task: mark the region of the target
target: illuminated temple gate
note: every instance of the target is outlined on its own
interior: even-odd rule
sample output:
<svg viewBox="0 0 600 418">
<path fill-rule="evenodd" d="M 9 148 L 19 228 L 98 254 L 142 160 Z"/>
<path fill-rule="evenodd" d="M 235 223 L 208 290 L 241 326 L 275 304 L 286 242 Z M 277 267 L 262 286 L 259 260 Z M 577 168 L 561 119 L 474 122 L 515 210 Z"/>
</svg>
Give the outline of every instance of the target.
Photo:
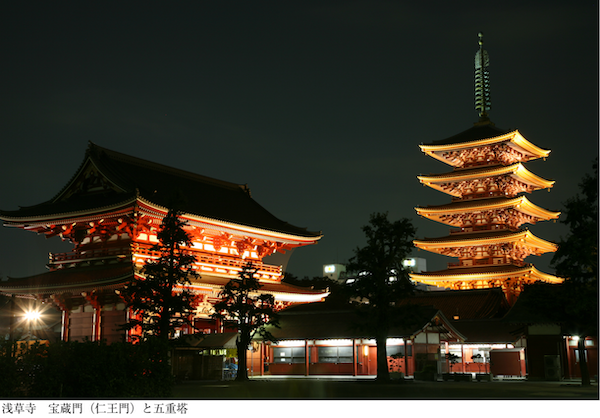
<svg viewBox="0 0 600 418">
<path fill-rule="evenodd" d="M 71 252 L 49 255 L 48 272 L 24 278 L 11 278 L 0 283 L 0 293 L 52 304 L 62 311 L 62 340 L 121 341 L 125 336 L 118 326 L 127 322 L 128 312 L 119 291 L 126 283 L 140 276 L 146 259 L 158 257 L 150 248 L 157 242 L 156 233 L 177 192 L 184 197 L 178 207 L 194 244 L 189 249 L 198 259 L 194 267 L 201 277 L 192 280 L 191 289 L 196 295 L 195 329 L 207 333 L 220 331 L 220 326 L 208 317 L 220 291 L 229 280 L 237 276 L 243 265 L 250 261 L 258 268 L 261 292 L 273 294 L 279 309 L 293 304 L 322 300 L 328 293 L 282 283 L 282 266 L 270 264 L 265 257 L 288 252 L 295 248 L 316 243 L 322 236 L 320 232 L 311 232 L 278 219 L 253 200 L 247 186 L 218 180 L 129 156 L 90 143 L 83 162 L 73 177 L 55 197 L 44 203 L 11 211 L 0 211 L 5 226 L 19 228 L 49 237 L 58 236 L 74 245 Z M 180 330 L 183 334 L 196 332 L 192 327 Z"/>
<path fill-rule="evenodd" d="M 561 283 L 563 279 L 542 272 L 523 260 L 530 255 L 539 255 L 557 250 L 557 245 L 537 237 L 522 225 L 557 219 L 560 213 L 546 210 L 532 203 L 524 194 L 538 190 L 551 188 L 555 182 L 541 178 L 529 171 L 523 164 L 529 161 L 547 157 L 551 151 L 539 148 L 523 137 L 518 130 L 506 130 L 497 128 L 490 120 L 487 112 L 490 108 L 488 67 L 489 59 L 480 39 L 480 48 L 475 58 L 476 106 L 480 117 L 473 127 L 449 138 L 419 146 L 425 154 L 453 167 L 453 172 L 417 176 L 422 184 L 452 196 L 452 203 L 415 209 L 420 216 L 454 227 L 448 236 L 414 241 L 415 246 L 420 249 L 458 258 L 458 262 L 449 263 L 446 270 L 411 274 L 411 278 L 418 282 L 457 290 L 501 287 L 511 305 L 525 285 L 539 280 L 551 283 Z"/>
</svg>

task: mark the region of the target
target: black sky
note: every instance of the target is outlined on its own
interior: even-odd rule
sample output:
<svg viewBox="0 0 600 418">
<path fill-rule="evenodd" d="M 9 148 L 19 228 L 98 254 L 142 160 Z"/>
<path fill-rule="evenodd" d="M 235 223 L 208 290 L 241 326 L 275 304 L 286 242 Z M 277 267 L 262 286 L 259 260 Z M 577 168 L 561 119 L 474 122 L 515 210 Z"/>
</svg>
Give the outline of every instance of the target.
<svg viewBox="0 0 600 418">
<path fill-rule="evenodd" d="M 82 162 L 88 140 L 121 152 L 228 181 L 249 184 L 254 198 L 272 213 L 289 223 L 325 233 L 320 244 L 296 250 L 287 269 L 298 276 L 320 276 L 323 263 L 345 262 L 364 241 L 360 227 L 367 223 L 370 213 L 388 211 L 392 220 L 407 216 L 414 221 L 419 238 L 447 235 L 448 227 L 416 217 L 413 207 L 450 202 L 448 196 L 419 185 L 417 174 L 449 172 L 449 167 L 422 154 L 417 145 L 454 135 L 471 127 L 478 117 L 473 107 L 473 64 L 478 32 L 482 31 L 491 62 L 492 103 L 491 118 L 499 128 L 517 128 L 534 144 L 553 151 L 547 161 L 529 162 L 528 169 L 557 183 L 551 192 L 539 191 L 529 197 L 534 203 L 552 210 L 560 210 L 598 154 L 598 2 L 580 1 L 426 2 L 374 1 L 287 1 L 101 2 L 17 2 L 3 7 L 0 19 L 2 64 L 0 207 L 7 211 L 51 199 L 68 181 Z M 44 271 L 48 251 L 68 250 L 71 246 L 18 230 L 0 227 L 0 276 L 20 277 Z M 560 223 L 543 223 L 529 228 L 544 239 L 557 240 L 568 232 Z M 427 258 L 429 270 L 443 269 L 451 259 L 415 250 L 417 256 Z M 527 259 L 551 274 L 550 255 Z"/>
</svg>

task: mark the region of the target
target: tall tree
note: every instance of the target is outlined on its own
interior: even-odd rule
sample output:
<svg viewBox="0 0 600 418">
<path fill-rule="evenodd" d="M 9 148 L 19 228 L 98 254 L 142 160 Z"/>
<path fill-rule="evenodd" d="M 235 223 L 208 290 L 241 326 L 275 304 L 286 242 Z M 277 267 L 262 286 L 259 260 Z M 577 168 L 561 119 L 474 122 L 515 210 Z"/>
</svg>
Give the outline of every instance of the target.
<svg viewBox="0 0 600 418">
<path fill-rule="evenodd" d="M 377 347 L 377 380 L 386 381 L 390 379 L 387 361 L 386 343 L 390 329 L 396 319 L 397 302 L 411 295 L 414 291 L 414 287 L 403 264 L 403 260 L 408 257 L 413 247 L 412 241 L 416 231 L 410 220 L 406 218 L 393 222 L 388 221 L 388 213 L 375 213 L 370 216 L 369 224 L 361 227 L 367 239 L 367 246 L 360 248 L 356 248 L 347 266 L 348 270 L 356 274 L 355 280 L 349 286 L 350 295 L 361 302 L 360 307 L 364 321 L 363 326 L 374 331 Z"/>
<path fill-rule="evenodd" d="M 141 328 L 141 338 L 145 339 L 151 336 L 166 339 L 173 338 L 175 330 L 186 324 L 193 310 L 192 303 L 194 296 L 187 287 L 190 283 L 190 279 L 198 276 L 192 267 L 197 258 L 184 248 L 191 247 L 191 238 L 184 228 L 187 222 L 180 220 L 178 210 L 171 209 L 163 219 L 157 235 L 158 242 L 150 249 L 159 253 L 159 258 L 148 260 L 142 270 L 143 278 L 135 280 L 125 288 L 122 294 L 135 315 L 124 327 L 126 329 Z"/>
<path fill-rule="evenodd" d="M 581 193 L 563 203 L 565 207 L 564 211 L 565 217 L 561 222 L 569 227 L 569 233 L 566 238 L 561 238 L 559 242 L 559 248 L 552 258 L 551 265 L 556 268 L 556 273 L 560 276 L 578 280 L 597 280 L 598 254 L 598 158 L 595 159 L 592 175 L 586 174 L 579 185 Z"/>
<path fill-rule="evenodd" d="M 558 250 L 552 258 L 551 265 L 556 268 L 557 275 L 568 278 L 561 286 L 562 290 L 556 293 L 558 300 L 554 300 L 556 307 L 559 311 L 566 331 L 572 335 L 578 336 L 579 364 L 583 385 L 589 385 L 590 381 L 585 344 L 585 338 L 589 336 L 597 336 L 598 290 L 598 175 L 598 159 L 597 156 L 593 166 L 593 175 L 586 174 L 579 185 L 581 193 L 563 203 L 565 219 L 560 222 L 569 226 L 569 233 L 565 239 L 561 237 Z"/>
<path fill-rule="evenodd" d="M 265 340 L 276 341 L 272 334 L 265 329 L 265 325 L 269 324 L 278 327 L 278 315 L 275 310 L 275 301 L 273 295 L 267 294 L 260 294 L 259 290 L 262 286 L 255 276 L 258 269 L 249 261 L 241 270 L 238 277 L 230 280 L 219 294 L 220 299 L 214 306 L 213 318 L 223 321 L 229 320 L 234 322 L 238 332 L 236 343 L 238 355 L 238 371 L 236 381 L 248 381 L 246 352 L 253 338 L 257 333 Z"/>
</svg>

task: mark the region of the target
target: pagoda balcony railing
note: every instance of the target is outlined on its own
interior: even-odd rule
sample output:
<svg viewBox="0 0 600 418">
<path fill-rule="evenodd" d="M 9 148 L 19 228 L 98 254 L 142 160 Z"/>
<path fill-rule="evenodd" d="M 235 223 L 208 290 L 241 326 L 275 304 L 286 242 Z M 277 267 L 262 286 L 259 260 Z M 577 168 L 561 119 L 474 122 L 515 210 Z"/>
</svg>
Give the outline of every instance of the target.
<svg viewBox="0 0 600 418">
<path fill-rule="evenodd" d="M 505 192 L 496 190 L 497 191 L 488 191 L 480 192 L 476 193 L 466 194 L 461 197 L 452 196 L 451 200 L 452 202 L 476 199 L 480 199 L 505 196 Z"/>
<path fill-rule="evenodd" d="M 469 263 L 470 260 L 466 260 L 458 262 L 452 263 L 447 264 L 448 268 L 465 267 L 470 267 L 486 265 L 512 265 L 522 267 L 526 265 L 527 263 L 517 260 L 512 260 L 506 261 L 502 260 L 502 262 L 494 262 L 494 257 L 489 258 L 472 260 L 472 263 Z"/>
<path fill-rule="evenodd" d="M 249 259 L 243 260 L 238 258 L 192 250 L 191 252 L 196 258 L 196 262 L 201 265 L 206 265 L 224 268 L 240 269 L 246 265 L 250 260 L 252 263 L 254 268 L 258 268 L 259 271 L 274 275 L 280 275 L 282 270 L 281 266 L 277 266 L 266 264 L 259 260 L 253 259 Z M 134 244 L 132 251 L 135 254 L 150 257 L 157 257 L 159 256 L 158 252 L 152 250 L 144 245 Z"/>
<path fill-rule="evenodd" d="M 125 258 L 130 255 L 129 246 L 124 247 L 113 247 L 103 248 L 85 249 L 76 251 L 60 253 L 49 253 L 49 264 L 52 265 L 69 264 L 81 261 L 89 261 L 116 258 Z"/>
<path fill-rule="evenodd" d="M 455 234 L 475 232 L 482 231 L 505 230 L 511 229 L 508 225 L 504 224 L 487 224 L 485 225 L 480 225 L 470 226 L 459 229 L 451 229 L 449 234 Z"/>
</svg>

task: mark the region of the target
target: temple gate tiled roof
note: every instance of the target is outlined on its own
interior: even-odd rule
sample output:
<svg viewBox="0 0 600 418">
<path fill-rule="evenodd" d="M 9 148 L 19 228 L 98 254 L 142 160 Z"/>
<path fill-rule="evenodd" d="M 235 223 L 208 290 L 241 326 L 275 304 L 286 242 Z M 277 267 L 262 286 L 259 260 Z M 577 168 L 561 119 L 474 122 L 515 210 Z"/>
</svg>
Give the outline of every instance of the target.
<svg viewBox="0 0 600 418">
<path fill-rule="evenodd" d="M 223 181 L 141 159 L 104 148 L 90 142 L 85 158 L 78 171 L 56 196 L 46 202 L 12 211 L 0 210 L 0 218 L 10 222 L 16 222 L 27 219 L 46 218 L 50 215 L 67 214 L 72 215 L 77 212 L 86 212 L 111 205 L 133 201 L 138 197 L 159 206 L 166 208 L 171 207 L 176 198 L 180 210 L 185 213 L 211 219 L 303 237 L 318 238 L 322 234 L 292 225 L 277 218 L 260 205 L 251 197 L 249 188 L 245 185 Z M 86 186 L 86 192 L 78 192 L 91 182 L 97 182 L 96 191 L 89 193 L 90 188 Z"/>
</svg>

